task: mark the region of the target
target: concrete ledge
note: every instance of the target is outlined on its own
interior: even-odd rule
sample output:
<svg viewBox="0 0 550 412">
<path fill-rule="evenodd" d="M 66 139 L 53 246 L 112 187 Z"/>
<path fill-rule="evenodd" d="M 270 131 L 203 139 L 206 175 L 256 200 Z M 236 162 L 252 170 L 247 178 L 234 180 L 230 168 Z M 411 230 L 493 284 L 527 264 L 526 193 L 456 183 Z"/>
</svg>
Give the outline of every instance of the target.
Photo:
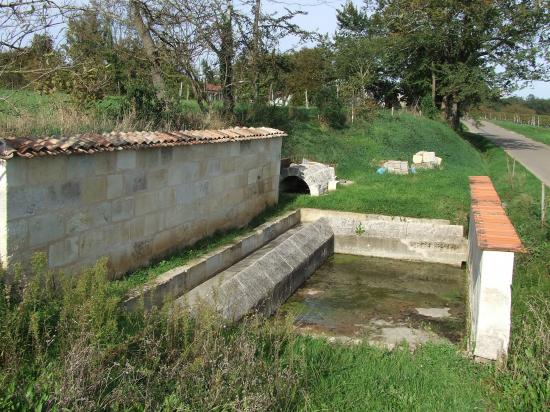
<svg viewBox="0 0 550 412">
<path fill-rule="evenodd" d="M 132 291 L 127 299 L 123 302 L 124 307 L 131 310 L 142 306 L 146 309 L 162 306 L 166 301 L 173 300 L 231 266 L 287 231 L 300 222 L 299 211 L 293 211 L 261 225 L 252 233 L 241 237 L 231 244 L 217 249 L 189 263 L 166 272 L 140 288 Z"/>
<path fill-rule="evenodd" d="M 449 264 L 459 266 L 468 259 L 468 244 L 463 235 L 464 230 L 462 226 L 450 224 L 449 220 L 412 218 L 406 217 L 377 215 L 304 208 L 300 210 L 301 222 L 311 222 L 322 217 L 326 218 L 335 235 L 335 253 L 391 258 L 396 259 Z"/>
<path fill-rule="evenodd" d="M 256 310 L 265 314 L 271 314 L 333 253 L 334 239 L 333 231 L 325 219 L 291 229 L 287 232 L 235 265 L 200 285 L 175 301 L 180 306 L 195 312 L 202 305 L 211 306 L 227 320 L 235 321 L 240 319 L 252 310 Z"/>
</svg>

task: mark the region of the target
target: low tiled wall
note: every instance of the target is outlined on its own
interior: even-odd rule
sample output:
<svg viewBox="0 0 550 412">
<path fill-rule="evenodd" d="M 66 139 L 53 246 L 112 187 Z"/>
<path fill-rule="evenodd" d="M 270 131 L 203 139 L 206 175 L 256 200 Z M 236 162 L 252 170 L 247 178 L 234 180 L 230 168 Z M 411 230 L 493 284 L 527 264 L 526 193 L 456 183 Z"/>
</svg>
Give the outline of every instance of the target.
<svg viewBox="0 0 550 412">
<path fill-rule="evenodd" d="M 469 276 L 470 336 L 469 347 L 475 357 L 492 360 L 504 358 L 508 351 L 511 323 L 511 289 L 514 267 L 515 252 L 523 251 L 521 242 L 503 209 L 499 198 L 489 178 L 484 176 L 470 177 L 472 202 L 469 231 L 469 257 L 468 262 Z"/>
<path fill-rule="evenodd" d="M 0 253 L 3 265 L 8 266 L 17 261 L 27 261 L 33 252 L 42 251 L 47 254 L 50 267 L 72 273 L 85 266 L 91 265 L 101 256 L 109 256 L 112 273 L 121 273 L 146 264 L 153 258 L 162 256 L 220 230 L 244 225 L 267 206 L 276 203 L 278 198 L 281 140 L 280 136 L 266 139 L 196 144 L 184 146 L 131 149 L 91 154 L 75 154 L 27 158 L 17 157 L 0 161 Z"/>
</svg>

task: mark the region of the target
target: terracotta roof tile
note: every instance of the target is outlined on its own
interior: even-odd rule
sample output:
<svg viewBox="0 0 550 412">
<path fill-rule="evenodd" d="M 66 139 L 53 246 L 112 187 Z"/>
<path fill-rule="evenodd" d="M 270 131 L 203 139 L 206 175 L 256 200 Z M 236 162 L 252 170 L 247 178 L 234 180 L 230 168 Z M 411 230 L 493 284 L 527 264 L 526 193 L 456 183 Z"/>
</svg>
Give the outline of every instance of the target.
<svg viewBox="0 0 550 412">
<path fill-rule="evenodd" d="M 115 132 L 99 134 L 89 133 L 66 137 L 33 139 L 27 138 L 8 138 L 0 139 L 0 159 L 7 159 L 17 156 L 27 158 L 41 156 L 80 153 L 91 153 L 116 150 L 187 145 L 245 140 L 264 139 L 280 136 L 286 136 L 285 132 L 275 129 L 263 127 L 253 128 L 235 127 L 230 129 L 214 130 L 195 130 L 168 132 Z"/>
<path fill-rule="evenodd" d="M 525 250 L 519 237 L 504 210 L 500 199 L 489 177 L 485 176 L 473 176 L 469 177 L 472 204 L 471 208 L 472 216 L 474 220 L 478 245 L 481 249 L 488 250 L 520 252 L 524 252 Z"/>
</svg>

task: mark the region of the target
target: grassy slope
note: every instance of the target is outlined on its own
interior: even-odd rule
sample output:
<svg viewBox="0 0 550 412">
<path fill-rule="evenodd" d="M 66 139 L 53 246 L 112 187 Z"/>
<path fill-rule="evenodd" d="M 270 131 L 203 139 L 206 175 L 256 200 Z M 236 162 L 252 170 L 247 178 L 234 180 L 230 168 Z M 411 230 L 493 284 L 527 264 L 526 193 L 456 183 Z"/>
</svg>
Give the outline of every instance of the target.
<svg viewBox="0 0 550 412">
<path fill-rule="evenodd" d="M 318 161 L 337 164 L 337 177 L 351 179 L 357 183 L 317 199 L 302 195 L 291 203 L 296 207 L 314 207 L 352 211 L 420 217 L 445 218 L 464 225 L 469 205 L 467 176 L 483 173 L 479 154 L 447 127 L 437 122 L 404 114 L 396 117 L 384 114 L 371 124 L 336 132 L 323 130 L 311 124 L 302 124 L 296 127 L 283 144 L 283 155 L 310 157 Z M 421 150 L 435 151 L 437 155 L 443 158 L 443 170 L 421 170 L 416 175 L 400 176 L 375 174 L 379 161 L 391 159 L 411 161 L 413 154 Z"/>
<path fill-rule="evenodd" d="M 496 124 L 502 127 L 518 133 L 523 135 L 531 139 L 550 145 L 550 128 L 546 128 L 527 125 L 519 124 L 509 121 L 492 121 Z"/>
</svg>

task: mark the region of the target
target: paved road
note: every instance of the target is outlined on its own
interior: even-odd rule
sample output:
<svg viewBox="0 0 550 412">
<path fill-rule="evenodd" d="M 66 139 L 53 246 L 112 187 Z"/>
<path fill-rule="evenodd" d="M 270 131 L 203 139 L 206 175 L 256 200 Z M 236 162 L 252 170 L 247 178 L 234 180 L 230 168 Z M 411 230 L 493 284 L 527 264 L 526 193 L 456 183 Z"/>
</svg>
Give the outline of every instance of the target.
<svg viewBox="0 0 550 412">
<path fill-rule="evenodd" d="M 508 130 L 489 122 L 482 121 L 477 127 L 473 121 L 468 119 L 463 121 L 466 125 L 470 132 L 480 134 L 487 138 L 504 149 L 509 155 L 518 161 L 543 182 L 550 188 L 550 146 L 534 141 L 514 132 Z"/>
</svg>

